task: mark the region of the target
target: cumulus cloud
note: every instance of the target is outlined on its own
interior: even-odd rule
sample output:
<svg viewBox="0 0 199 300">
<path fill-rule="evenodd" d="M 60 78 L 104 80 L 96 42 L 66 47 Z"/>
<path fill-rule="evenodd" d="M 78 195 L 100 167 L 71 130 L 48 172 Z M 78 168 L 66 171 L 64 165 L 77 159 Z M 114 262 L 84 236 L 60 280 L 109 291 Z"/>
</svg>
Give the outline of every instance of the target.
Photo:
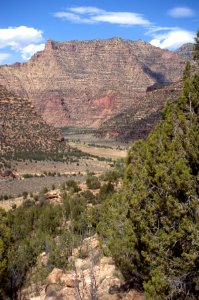
<svg viewBox="0 0 199 300">
<path fill-rule="evenodd" d="M 92 7 L 88 6 L 89 7 L 79 6 L 81 7 L 76 7 L 68 8 L 67 11 L 63 11 L 54 13 L 54 16 L 62 19 L 76 23 L 85 23 L 89 24 L 98 23 L 102 23 L 102 22 L 106 23 L 122 25 L 131 25 L 129 26 L 138 25 L 149 25 L 151 21 L 149 21 L 143 17 L 143 15 L 137 13 L 131 12 L 111 12 L 100 9 L 96 7 Z"/>
<path fill-rule="evenodd" d="M 10 57 L 10 54 L 6 53 L 0 53 L 0 64 L 1 64 L 7 59 Z"/>
<path fill-rule="evenodd" d="M 33 54 L 37 51 L 42 49 L 44 46 L 44 44 L 40 43 L 42 40 L 42 31 L 31 27 L 21 26 L 17 27 L 12 27 L 0 29 L 0 47 L 1 49 L 9 47 L 12 51 L 20 52 L 23 59 L 27 59 Z"/>
<path fill-rule="evenodd" d="M 38 45 L 32 44 L 31 44 L 25 47 L 21 50 L 21 55 L 24 60 L 26 60 L 30 59 L 31 56 L 35 53 L 44 49 L 45 45 L 44 43 Z"/>
<path fill-rule="evenodd" d="M 153 45 L 159 47 L 163 49 L 168 49 L 173 50 L 179 47 L 185 43 L 193 43 L 194 41 L 195 34 L 189 31 L 178 29 L 180 30 L 176 30 L 170 31 L 166 33 L 161 34 L 157 34 L 153 36 L 154 38 L 149 42 Z"/>
<path fill-rule="evenodd" d="M 178 18 L 191 17 L 195 15 L 194 11 L 191 8 L 187 7 L 176 7 L 172 8 L 172 9 L 168 11 L 168 15 L 175 18 Z"/>
</svg>

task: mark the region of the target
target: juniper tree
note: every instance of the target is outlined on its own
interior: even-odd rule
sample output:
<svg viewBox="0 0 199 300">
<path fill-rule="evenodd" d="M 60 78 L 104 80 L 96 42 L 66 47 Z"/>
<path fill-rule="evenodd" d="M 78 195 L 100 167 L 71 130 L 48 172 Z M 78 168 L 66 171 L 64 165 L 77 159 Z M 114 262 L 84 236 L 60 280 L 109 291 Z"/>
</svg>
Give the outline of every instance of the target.
<svg viewBox="0 0 199 300">
<path fill-rule="evenodd" d="M 175 299 L 181 300 L 186 299 L 196 299 L 199 291 L 199 224 L 198 213 L 199 209 L 198 190 L 199 142 L 199 120 L 198 116 L 199 102 L 199 73 L 191 77 L 187 73 L 184 83 L 183 91 L 177 102 L 171 104 L 167 104 L 163 111 L 163 119 L 149 136 L 147 140 L 134 143 L 128 153 L 124 184 L 122 191 L 105 202 L 101 215 L 101 221 L 98 226 L 98 230 L 109 251 L 116 263 L 127 279 L 137 278 L 136 280 L 145 291 L 146 299 L 154 300 Z"/>
<path fill-rule="evenodd" d="M 193 56 L 194 60 L 196 60 L 199 64 L 199 31 L 198 29 L 195 39 L 195 43 L 193 49 Z"/>
</svg>

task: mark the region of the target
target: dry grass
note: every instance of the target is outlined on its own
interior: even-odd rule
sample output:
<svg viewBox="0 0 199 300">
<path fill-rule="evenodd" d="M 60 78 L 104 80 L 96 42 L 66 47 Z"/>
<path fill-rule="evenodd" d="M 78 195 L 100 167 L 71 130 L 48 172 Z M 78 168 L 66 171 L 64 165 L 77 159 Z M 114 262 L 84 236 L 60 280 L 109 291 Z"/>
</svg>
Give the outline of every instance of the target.
<svg viewBox="0 0 199 300">
<path fill-rule="evenodd" d="M 73 147 L 75 147 L 84 152 L 101 157 L 109 158 L 114 159 L 125 158 L 127 154 L 127 150 L 114 149 L 99 147 L 90 146 L 86 145 L 83 145 L 79 143 L 74 143 L 70 142 L 70 145 Z"/>
</svg>

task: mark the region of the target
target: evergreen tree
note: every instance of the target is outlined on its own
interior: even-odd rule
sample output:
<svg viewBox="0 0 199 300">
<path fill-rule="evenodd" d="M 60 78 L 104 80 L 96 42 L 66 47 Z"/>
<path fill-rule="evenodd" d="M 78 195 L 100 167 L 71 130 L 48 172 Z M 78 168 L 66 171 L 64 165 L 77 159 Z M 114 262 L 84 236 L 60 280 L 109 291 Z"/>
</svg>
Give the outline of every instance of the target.
<svg viewBox="0 0 199 300">
<path fill-rule="evenodd" d="M 187 299 L 196 299 L 199 291 L 199 219 L 198 180 L 199 152 L 199 120 L 198 116 L 199 108 L 199 73 L 190 78 L 189 63 L 184 74 L 184 86 L 183 91 L 177 102 L 172 104 L 167 104 L 163 112 L 163 119 L 151 134 L 146 141 L 139 141 L 133 144 L 128 154 L 124 186 L 121 192 L 106 201 L 104 205 L 98 230 L 103 240 L 106 244 L 117 265 L 121 270 L 126 278 L 135 279 L 145 291 L 146 298 L 152 300 L 176 299 L 180 300 Z"/>
<path fill-rule="evenodd" d="M 196 35 L 194 48 L 193 49 L 193 56 L 194 60 L 196 60 L 199 64 L 199 30 L 198 30 Z"/>
<path fill-rule="evenodd" d="M 11 231 L 8 225 L 8 222 L 6 212 L 0 208 L 0 299 L 5 299 L 8 292 L 9 284 L 8 262 L 8 255 L 11 244 Z"/>
</svg>

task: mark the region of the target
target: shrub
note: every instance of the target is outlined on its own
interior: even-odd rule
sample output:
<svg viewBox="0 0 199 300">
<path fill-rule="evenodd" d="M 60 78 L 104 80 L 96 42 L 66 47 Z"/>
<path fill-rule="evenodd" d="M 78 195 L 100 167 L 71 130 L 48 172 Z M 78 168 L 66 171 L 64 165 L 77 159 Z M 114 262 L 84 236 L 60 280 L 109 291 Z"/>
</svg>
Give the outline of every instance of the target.
<svg viewBox="0 0 199 300">
<path fill-rule="evenodd" d="M 66 183 L 67 187 L 70 192 L 75 193 L 79 192 L 81 190 L 76 181 L 71 179 L 72 180 L 68 180 Z"/>
<path fill-rule="evenodd" d="M 23 199 L 27 199 L 28 195 L 28 192 L 25 191 L 22 193 Z"/>
<path fill-rule="evenodd" d="M 101 185 L 99 180 L 96 176 L 90 175 L 86 178 L 86 183 L 88 188 L 91 189 L 99 189 Z"/>
</svg>

